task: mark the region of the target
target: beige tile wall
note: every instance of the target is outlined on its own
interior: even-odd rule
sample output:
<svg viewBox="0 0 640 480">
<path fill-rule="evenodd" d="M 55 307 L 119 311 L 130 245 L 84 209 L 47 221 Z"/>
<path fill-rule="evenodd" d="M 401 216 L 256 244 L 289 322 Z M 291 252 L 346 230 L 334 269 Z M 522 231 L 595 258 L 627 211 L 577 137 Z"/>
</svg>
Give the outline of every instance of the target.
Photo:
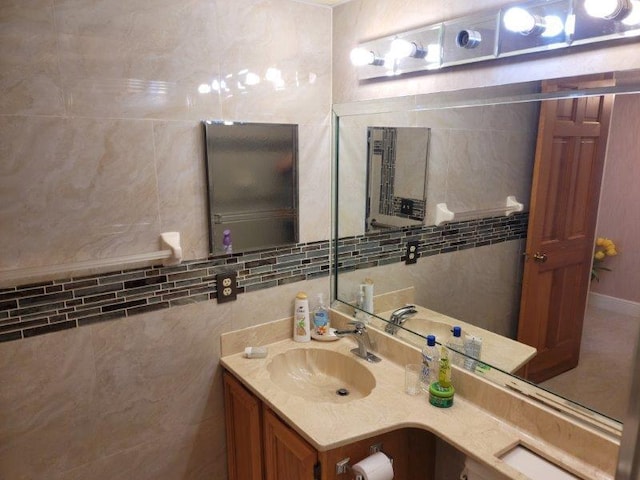
<svg viewBox="0 0 640 480">
<path fill-rule="evenodd" d="M 299 123 L 301 242 L 329 239 L 331 48 L 331 9 L 288 0 L 153 0 L 8 0 L 0 5 L 0 269 L 52 264 L 156 250 L 160 231 L 180 230 L 186 259 L 206 258 L 207 251 L 204 157 L 201 119 Z M 240 295 L 238 301 L 220 306 L 213 302 L 199 303 L 0 345 L 0 479 L 226 479 L 219 337 L 224 332 L 290 316 L 293 298 L 299 289 L 328 294 L 328 279 L 323 279 Z M 239 89 L 238 74 L 244 68 L 262 77 L 259 85 Z M 230 91 L 199 93 L 200 84 L 225 81 Z M 281 85 L 264 80 L 269 67 L 281 70 Z"/>
<path fill-rule="evenodd" d="M 32 0 L 3 2 L 0 6 L 0 43 L 0 143 L 3 147 L 0 169 L 0 224 L 11 225 L 0 238 L 0 269 L 45 265 L 155 251 L 161 231 L 181 231 L 186 259 L 206 258 L 207 246 L 203 141 L 200 121 L 206 119 L 298 123 L 300 131 L 300 235 L 303 242 L 329 239 L 331 56 L 331 9 L 288 0 L 190 1 L 155 1 Z M 245 85 L 247 71 L 262 78 L 258 85 Z M 224 83 L 227 87 L 200 94 L 201 87 Z M 269 68 L 279 72 L 278 82 L 266 80 Z"/>
</svg>

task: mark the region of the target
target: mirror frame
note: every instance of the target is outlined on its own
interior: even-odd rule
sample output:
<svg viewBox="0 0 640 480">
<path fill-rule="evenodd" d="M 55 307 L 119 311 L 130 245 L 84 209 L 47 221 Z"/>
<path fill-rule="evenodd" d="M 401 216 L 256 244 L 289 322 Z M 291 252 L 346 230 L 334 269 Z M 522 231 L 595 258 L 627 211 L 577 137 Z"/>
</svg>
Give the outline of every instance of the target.
<svg viewBox="0 0 640 480">
<path fill-rule="evenodd" d="M 536 90 L 540 82 L 528 82 L 482 87 L 449 92 L 418 94 L 407 96 L 367 100 L 333 105 L 332 112 L 333 131 L 332 174 L 332 227 L 331 278 L 331 300 L 353 311 L 362 311 L 367 314 L 371 314 L 385 322 L 389 321 L 371 312 L 365 312 L 345 299 L 340 298 L 338 291 L 338 279 L 340 271 L 339 202 L 339 152 L 340 118 L 361 115 L 377 115 L 389 113 L 436 110 L 440 109 L 539 101 L 582 96 L 592 96 L 610 94 L 640 94 L 640 70 L 632 71 L 613 72 L 625 74 L 625 81 L 618 85 L 610 87 L 601 87 L 590 89 L 541 93 Z M 508 388 L 515 393 L 519 393 L 562 412 L 580 422 L 584 422 L 601 431 L 619 438 L 622 431 L 622 423 L 590 408 L 581 405 L 519 377 L 497 369 L 506 380 L 496 382 L 501 386 Z M 410 330 L 403 329 L 421 339 L 426 338 Z M 364 237 L 370 233 L 363 232 Z M 483 362 L 490 366 L 490 362 Z M 628 73 L 633 74 L 628 78 Z"/>
</svg>

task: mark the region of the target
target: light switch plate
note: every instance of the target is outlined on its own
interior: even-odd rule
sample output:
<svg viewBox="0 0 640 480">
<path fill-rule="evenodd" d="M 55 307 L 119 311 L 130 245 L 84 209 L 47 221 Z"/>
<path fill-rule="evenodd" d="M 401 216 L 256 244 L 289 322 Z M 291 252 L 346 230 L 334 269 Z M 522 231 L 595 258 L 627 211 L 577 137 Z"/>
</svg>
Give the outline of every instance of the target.
<svg viewBox="0 0 640 480">
<path fill-rule="evenodd" d="M 236 273 L 222 273 L 216 275 L 217 297 L 217 302 L 222 303 L 230 301 L 233 301 L 237 299 L 237 284 L 236 286 L 237 277 Z"/>
</svg>

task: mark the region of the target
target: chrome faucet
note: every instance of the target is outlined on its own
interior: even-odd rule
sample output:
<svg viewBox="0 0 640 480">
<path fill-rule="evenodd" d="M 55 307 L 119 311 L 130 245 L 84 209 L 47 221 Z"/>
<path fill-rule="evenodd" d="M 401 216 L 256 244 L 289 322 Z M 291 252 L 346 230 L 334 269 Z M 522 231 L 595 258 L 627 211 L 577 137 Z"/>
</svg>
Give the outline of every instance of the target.
<svg viewBox="0 0 640 480">
<path fill-rule="evenodd" d="M 385 331 L 393 336 L 397 331 L 399 326 L 400 326 L 409 318 L 419 312 L 416 309 L 415 305 L 406 305 L 406 306 L 396 309 L 391 315 L 389 323 L 385 326 Z"/>
<path fill-rule="evenodd" d="M 354 326 L 354 330 L 336 330 L 335 333 L 338 336 L 350 336 L 354 338 L 358 345 L 358 346 L 350 351 L 356 355 L 368 361 L 374 363 L 380 362 L 381 359 L 369 351 L 372 347 L 372 343 L 364 323 L 357 321 L 349 322 L 349 324 Z"/>
</svg>

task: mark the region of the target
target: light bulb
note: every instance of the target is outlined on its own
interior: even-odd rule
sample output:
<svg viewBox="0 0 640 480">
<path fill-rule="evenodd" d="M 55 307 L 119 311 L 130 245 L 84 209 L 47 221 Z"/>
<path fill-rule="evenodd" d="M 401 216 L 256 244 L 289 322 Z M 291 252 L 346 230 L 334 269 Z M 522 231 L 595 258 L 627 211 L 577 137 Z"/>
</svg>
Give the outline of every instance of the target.
<svg viewBox="0 0 640 480">
<path fill-rule="evenodd" d="M 523 8 L 517 7 L 513 7 L 506 11 L 503 17 L 504 27 L 513 32 L 527 34 L 533 31 L 536 26 L 536 20 L 534 16 Z"/>
<path fill-rule="evenodd" d="M 374 64 L 376 59 L 375 55 L 372 51 L 359 47 L 358 47 L 351 50 L 350 54 L 350 58 L 351 62 L 354 66 L 361 66 Z"/>
<path fill-rule="evenodd" d="M 417 50 L 416 44 L 400 38 L 395 38 L 391 43 L 390 50 L 390 54 L 392 57 L 397 59 L 411 57 L 415 55 Z"/>
<path fill-rule="evenodd" d="M 584 5 L 585 10 L 590 16 L 598 18 L 611 19 L 616 17 L 620 13 L 623 8 L 623 3 L 619 0 L 585 0 Z"/>
<path fill-rule="evenodd" d="M 565 30 L 565 26 L 561 18 L 554 15 L 544 16 L 545 31 L 540 35 L 543 37 L 554 37 L 560 34 Z"/>
<path fill-rule="evenodd" d="M 640 1 L 635 0 L 631 0 L 631 10 L 627 17 L 622 20 L 622 23 L 628 26 L 633 26 L 640 25 Z"/>
</svg>

